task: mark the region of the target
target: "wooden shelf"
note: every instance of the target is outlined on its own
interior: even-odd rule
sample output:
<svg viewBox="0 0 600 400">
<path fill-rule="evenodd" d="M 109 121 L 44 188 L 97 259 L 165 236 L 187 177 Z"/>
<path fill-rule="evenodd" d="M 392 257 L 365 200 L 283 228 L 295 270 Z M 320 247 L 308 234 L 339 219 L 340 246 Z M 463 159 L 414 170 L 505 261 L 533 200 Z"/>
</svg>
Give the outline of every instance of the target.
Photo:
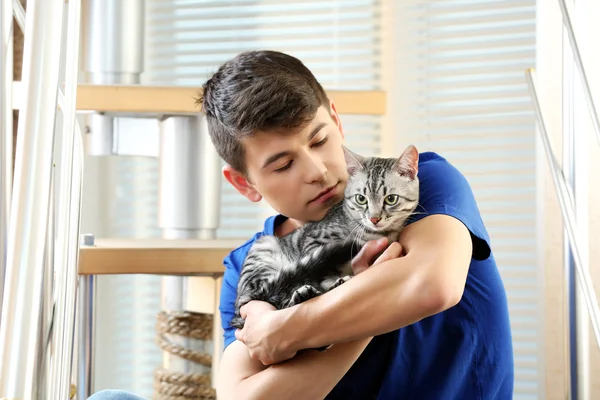
<svg viewBox="0 0 600 400">
<path fill-rule="evenodd" d="M 223 260 L 231 251 L 244 243 L 244 239 L 234 240 L 180 240 L 158 239 L 96 239 L 95 246 L 82 246 L 80 250 L 79 275 L 130 274 L 179 275 L 195 276 L 210 275 L 215 276 L 222 275 L 224 271 Z"/>
<path fill-rule="evenodd" d="M 112 113 L 139 114 L 194 114 L 199 112 L 199 108 L 195 104 L 195 99 L 199 97 L 200 88 L 181 86 L 172 86 L 112 85 L 79 84 L 77 94 L 77 111 L 94 111 Z M 384 91 L 333 91 L 327 91 L 328 96 L 335 101 L 339 114 L 383 115 L 386 111 L 386 96 Z M 19 109 L 23 101 L 22 96 L 21 82 L 13 82 L 13 109 Z"/>
</svg>

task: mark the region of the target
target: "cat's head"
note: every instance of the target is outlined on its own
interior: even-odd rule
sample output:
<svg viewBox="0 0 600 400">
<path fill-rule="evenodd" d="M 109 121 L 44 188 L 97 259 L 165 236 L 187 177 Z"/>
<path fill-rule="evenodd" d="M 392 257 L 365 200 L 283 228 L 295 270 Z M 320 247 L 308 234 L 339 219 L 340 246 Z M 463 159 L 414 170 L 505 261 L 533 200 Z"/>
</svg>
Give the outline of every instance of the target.
<svg viewBox="0 0 600 400">
<path fill-rule="evenodd" d="M 345 191 L 345 200 L 344 205 L 348 214 L 362 225 L 368 232 L 387 232 L 399 230 L 417 206 L 419 197 L 418 164 L 419 155 L 417 149 L 411 145 L 403 153 L 399 158 L 363 157 L 344 148 L 349 175 L 349 179 Z"/>
</svg>

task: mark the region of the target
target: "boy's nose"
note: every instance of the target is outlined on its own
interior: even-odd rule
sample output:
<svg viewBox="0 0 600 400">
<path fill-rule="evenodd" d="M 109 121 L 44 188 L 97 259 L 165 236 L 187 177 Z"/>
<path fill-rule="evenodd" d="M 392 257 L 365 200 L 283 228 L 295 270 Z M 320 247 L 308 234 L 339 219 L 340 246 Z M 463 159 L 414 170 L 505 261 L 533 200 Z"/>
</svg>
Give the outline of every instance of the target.
<svg viewBox="0 0 600 400">
<path fill-rule="evenodd" d="M 379 217 L 371 217 L 370 220 L 374 225 L 377 225 L 381 218 Z"/>
<path fill-rule="evenodd" d="M 309 166 L 309 171 L 307 171 L 308 177 L 307 177 L 309 182 L 319 182 L 324 180 L 327 173 L 327 168 L 324 163 L 319 160 L 313 159 Z"/>
</svg>

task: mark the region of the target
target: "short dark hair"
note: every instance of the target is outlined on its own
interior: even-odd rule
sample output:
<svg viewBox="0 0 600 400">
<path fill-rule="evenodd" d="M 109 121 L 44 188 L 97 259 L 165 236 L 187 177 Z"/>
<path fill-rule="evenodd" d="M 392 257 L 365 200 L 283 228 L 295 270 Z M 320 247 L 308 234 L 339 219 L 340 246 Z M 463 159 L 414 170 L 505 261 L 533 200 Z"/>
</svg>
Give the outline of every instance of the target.
<svg viewBox="0 0 600 400">
<path fill-rule="evenodd" d="M 212 141 L 220 157 L 231 166 L 246 175 L 246 167 L 241 139 L 252 136 L 257 131 L 272 131 L 282 128 L 298 128 L 310 122 L 314 117 L 319 107 L 324 105 L 329 112 L 329 101 L 323 88 L 309 69 L 298 59 L 290 55 L 275 51 L 264 50 L 243 52 L 223 64 L 212 77 L 206 81 L 202 87 L 202 94 L 198 102 L 206 115 L 209 133 Z"/>
</svg>

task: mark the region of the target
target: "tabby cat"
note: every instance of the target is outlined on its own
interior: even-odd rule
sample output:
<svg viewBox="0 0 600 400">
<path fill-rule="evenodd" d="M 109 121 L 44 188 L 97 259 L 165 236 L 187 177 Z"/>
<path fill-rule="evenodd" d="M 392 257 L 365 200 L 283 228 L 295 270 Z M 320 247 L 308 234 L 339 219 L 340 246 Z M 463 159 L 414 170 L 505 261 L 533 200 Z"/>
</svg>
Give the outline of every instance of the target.
<svg viewBox="0 0 600 400">
<path fill-rule="evenodd" d="M 399 158 L 362 157 L 344 148 L 349 177 L 344 193 L 345 199 L 332 208 L 322 220 L 307 223 L 289 234 L 281 237 L 266 235 L 256 240 L 245 259 L 238 285 L 235 307 L 235 315 L 230 324 L 237 328 L 243 328 L 244 322 L 239 313 L 240 307 L 252 300 L 265 301 L 280 309 L 293 306 L 339 286 L 352 276 L 351 261 L 353 257 L 367 241 L 386 237 L 391 241 L 396 241 L 407 219 L 417 207 L 419 194 L 418 167 L 418 152 L 414 146 L 409 146 Z"/>
</svg>

